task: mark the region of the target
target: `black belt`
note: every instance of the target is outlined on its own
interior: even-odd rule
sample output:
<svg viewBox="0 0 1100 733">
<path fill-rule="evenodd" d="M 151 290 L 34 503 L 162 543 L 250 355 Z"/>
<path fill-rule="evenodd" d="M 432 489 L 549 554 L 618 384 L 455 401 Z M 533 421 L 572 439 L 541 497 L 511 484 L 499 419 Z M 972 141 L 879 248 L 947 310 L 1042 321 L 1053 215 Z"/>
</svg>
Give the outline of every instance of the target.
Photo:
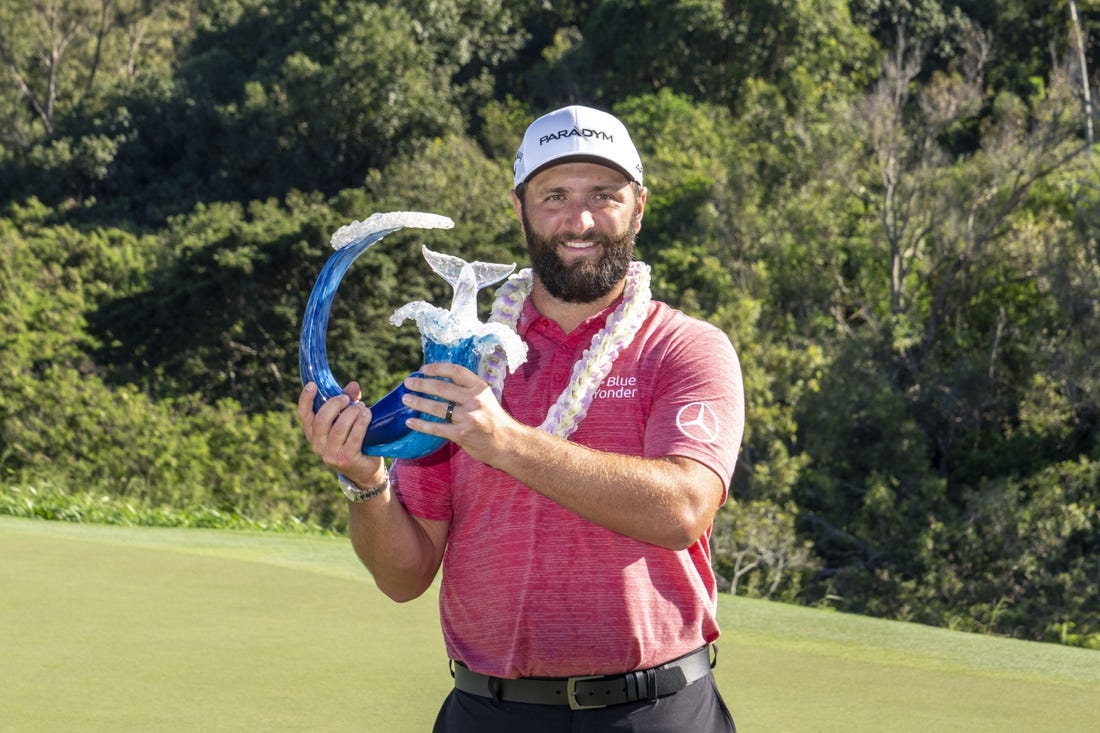
<svg viewBox="0 0 1100 733">
<path fill-rule="evenodd" d="M 646 700 L 650 701 L 673 694 L 710 674 L 712 665 L 709 645 L 668 663 L 652 668 L 623 674 L 586 676 L 563 678 L 525 678 L 513 679 L 494 677 L 474 672 L 460 662 L 455 662 L 453 669 L 456 690 L 498 700 L 531 704 L 568 706 L 574 710 L 598 708 Z"/>
</svg>

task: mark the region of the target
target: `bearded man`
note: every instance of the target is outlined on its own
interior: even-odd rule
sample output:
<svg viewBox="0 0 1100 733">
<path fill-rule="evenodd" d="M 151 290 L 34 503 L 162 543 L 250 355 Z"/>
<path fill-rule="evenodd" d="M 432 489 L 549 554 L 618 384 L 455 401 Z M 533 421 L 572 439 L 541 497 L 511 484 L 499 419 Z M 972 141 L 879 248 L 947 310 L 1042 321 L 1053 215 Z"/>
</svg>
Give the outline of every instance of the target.
<svg viewBox="0 0 1100 733">
<path fill-rule="evenodd" d="M 710 732 L 736 730 L 711 673 L 717 636 L 717 589 L 710 563 L 709 538 L 714 516 L 726 499 L 744 428 L 744 394 L 737 355 L 724 332 L 651 299 L 648 267 L 633 257 L 648 198 L 639 154 L 624 125 L 609 113 L 572 105 L 542 116 L 528 127 L 515 161 L 512 201 L 527 241 L 531 265 L 498 290 L 491 319 L 514 327 L 529 349 L 527 362 L 509 376 L 489 358 L 478 374 L 454 364 L 428 364 L 407 381 L 406 406 L 444 420 L 409 419 L 409 428 L 448 439 L 445 447 L 419 460 L 396 460 L 391 467 L 360 451 L 371 416 L 356 382 L 313 414 L 314 384 L 304 387 L 297 412 L 313 451 L 337 471 L 349 503 L 349 533 L 356 552 L 383 592 L 398 602 L 415 598 L 429 587 L 442 567 L 439 614 L 456 685 L 436 718 L 436 733 L 553 733 L 568 731 Z"/>
</svg>

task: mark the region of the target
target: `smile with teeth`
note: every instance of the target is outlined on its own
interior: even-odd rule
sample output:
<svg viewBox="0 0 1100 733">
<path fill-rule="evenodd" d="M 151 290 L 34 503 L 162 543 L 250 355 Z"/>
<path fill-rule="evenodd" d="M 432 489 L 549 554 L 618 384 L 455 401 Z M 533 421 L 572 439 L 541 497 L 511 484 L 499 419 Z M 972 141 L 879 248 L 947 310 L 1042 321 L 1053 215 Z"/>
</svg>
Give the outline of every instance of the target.
<svg viewBox="0 0 1100 733">
<path fill-rule="evenodd" d="M 599 246 L 600 242 L 590 239 L 574 239 L 570 240 L 564 240 L 559 242 L 559 245 L 567 249 L 575 250 L 590 249 Z"/>
</svg>

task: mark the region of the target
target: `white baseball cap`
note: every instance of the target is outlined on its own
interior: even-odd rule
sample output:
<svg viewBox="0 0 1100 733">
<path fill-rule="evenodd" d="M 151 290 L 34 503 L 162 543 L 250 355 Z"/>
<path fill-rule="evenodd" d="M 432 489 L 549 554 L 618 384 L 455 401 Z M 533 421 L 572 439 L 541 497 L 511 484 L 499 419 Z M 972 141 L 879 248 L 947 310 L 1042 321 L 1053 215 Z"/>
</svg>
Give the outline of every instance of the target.
<svg viewBox="0 0 1100 733">
<path fill-rule="evenodd" d="M 643 167 L 638 153 L 624 124 L 612 115 L 589 107 L 574 105 L 556 110 L 535 120 L 527 129 L 514 161 L 514 185 L 518 187 L 537 171 L 553 163 L 577 160 L 595 162 L 620 170 L 630 179 L 641 185 L 643 181 Z"/>
</svg>

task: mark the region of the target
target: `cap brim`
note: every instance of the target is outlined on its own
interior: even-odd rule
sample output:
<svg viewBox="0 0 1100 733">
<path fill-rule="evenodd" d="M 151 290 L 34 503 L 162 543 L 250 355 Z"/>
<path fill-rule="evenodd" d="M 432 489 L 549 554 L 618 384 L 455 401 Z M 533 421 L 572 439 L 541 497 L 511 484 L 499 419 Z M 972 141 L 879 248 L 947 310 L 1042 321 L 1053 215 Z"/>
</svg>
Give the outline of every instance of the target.
<svg viewBox="0 0 1100 733">
<path fill-rule="evenodd" d="M 526 184 L 537 174 L 555 166 L 567 163 L 583 162 L 597 164 L 611 169 L 621 173 L 631 182 L 636 182 L 636 178 L 628 171 L 616 163 L 603 157 L 589 154 L 567 153 L 545 162 L 537 168 L 527 173 L 520 185 Z"/>
</svg>

